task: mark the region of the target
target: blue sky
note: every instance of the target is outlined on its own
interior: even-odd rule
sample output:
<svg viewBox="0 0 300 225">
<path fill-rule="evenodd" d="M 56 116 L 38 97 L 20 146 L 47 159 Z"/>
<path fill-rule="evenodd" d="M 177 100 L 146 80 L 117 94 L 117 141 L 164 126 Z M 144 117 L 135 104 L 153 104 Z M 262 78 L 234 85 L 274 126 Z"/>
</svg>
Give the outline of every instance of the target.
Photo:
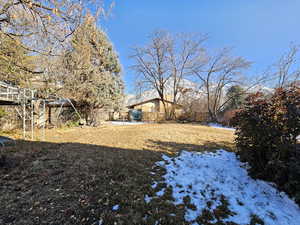
<svg viewBox="0 0 300 225">
<path fill-rule="evenodd" d="M 300 31 L 299 27 L 300 17 L 300 0 L 185 0 L 115 0 L 116 4 L 111 17 L 102 23 L 103 28 L 108 34 L 119 54 L 124 70 L 124 78 L 126 85 L 126 93 L 134 93 L 134 81 L 135 73 L 129 69 L 133 62 L 128 58 L 131 53 L 130 47 L 147 43 L 147 37 L 156 29 L 163 29 L 173 32 L 195 32 L 208 34 L 210 38 L 206 43 L 206 46 L 211 49 L 216 49 L 224 47 L 234 47 L 234 55 L 238 56 L 242 56 L 254 63 L 249 72 L 250 76 L 262 71 L 275 62 L 283 53 L 287 51 L 291 43 L 300 44 Z"/>
</svg>

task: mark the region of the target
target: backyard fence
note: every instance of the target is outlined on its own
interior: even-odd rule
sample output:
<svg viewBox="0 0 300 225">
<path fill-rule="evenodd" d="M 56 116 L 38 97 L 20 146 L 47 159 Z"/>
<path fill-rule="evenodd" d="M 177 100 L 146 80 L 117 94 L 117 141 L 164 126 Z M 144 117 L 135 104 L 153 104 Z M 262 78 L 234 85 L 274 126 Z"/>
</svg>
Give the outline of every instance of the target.
<svg viewBox="0 0 300 225">
<path fill-rule="evenodd" d="M 164 121 L 165 119 L 165 113 L 157 112 L 143 112 L 142 115 L 142 121 L 149 122 L 157 122 Z"/>
<path fill-rule="evenodd" d="M 209 114 L 206 112 L 195 112 L 193 113 L 192 114 L 192 118 L 191 116 L 192 121 L 197 122 L 204 122 L 208 120 L 209 118 Z"/>
</svg>

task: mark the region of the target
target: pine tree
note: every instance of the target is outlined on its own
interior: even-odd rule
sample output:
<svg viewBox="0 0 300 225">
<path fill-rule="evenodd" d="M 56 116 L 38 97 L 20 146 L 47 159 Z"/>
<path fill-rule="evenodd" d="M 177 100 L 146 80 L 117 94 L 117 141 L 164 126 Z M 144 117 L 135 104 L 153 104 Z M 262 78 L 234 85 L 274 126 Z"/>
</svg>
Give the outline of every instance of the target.
<svg viewBox="0 0 300 225">
<path fill-rule="evenodd" d="M 230 110 L 235 109 L 237 109 L 241 107 L 245 100 L 245 93 L 243 89 L 243 88 L 238 85 L 234 85 L 229 88 L 226 94 L 226 95 L 229 100 L 229 101 L 226 108 Z"/>
<path fill-rule="evenodd" d="M 0 32 L 0 80 L 10 83 L 15 85 L 26 86 L 30 80 L 30 79 L 33 74 L 32 70 L 34 66 L 33 67 L 32 60 L 33 56 L 29 56 L 27 51 L 21 46 L 21 41 L 17 39 L 12 39 L 4 34 Z"/>
<path fill-rule="evenodd" d="M 71 48 L 65 56 L 64 65 L 66 69 L 66 73 L 63 80 L 64 88 L 65 92 L 81 106 L 85 115 L 93 121 L 95 120 L 94 114 L 96 109 L 108 107 L 111 108 L 116 108 L 120 106 L 120 103 L 123 97 L 123 82 L 121 78 L 121 66 L 117 55 L 110 41 L 104 31 L 97 28 L 92 17 L 87 17 L 83 23 L 74 34 L 71 44 Z"/>
</svg>

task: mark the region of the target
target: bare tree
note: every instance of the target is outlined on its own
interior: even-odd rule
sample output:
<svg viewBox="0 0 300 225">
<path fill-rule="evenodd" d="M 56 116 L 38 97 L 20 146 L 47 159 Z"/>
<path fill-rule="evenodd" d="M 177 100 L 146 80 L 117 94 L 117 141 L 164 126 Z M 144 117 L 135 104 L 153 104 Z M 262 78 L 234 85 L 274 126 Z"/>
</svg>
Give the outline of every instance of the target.
<svg viewBox="0 0 300 225">
<path fill-rule="evenodd" d="M 168 65 L 168 49 L 170 45 L 170 40 L 167 33 L 164 31 L 157 31 L 152 34 L 150 38 L 150 42 L 147 46 L 143 47 L 137 47 L 133 48 L 133 54 L 130 56 L 135 60 L 135 64 L 131 67 L 138 75 L 138 84 L 144 88 L 149 89 L 155 89 L 164 106 L 165 113 L 168 114 L 167 108 L 165 102 L 165 94 L 167 81 L 170 79 L 172 74 Z"/>
<path fill-rule="evenodd" d="M 99 0 L 88 0 L 84 1 L 76 0 L 0 0 L 0 32 L 13 39 L 17 37 L 22 39 L 23 47 L 30 51 L 43 54 L 53 54 L 54 48 L 59 44 L 63 43 L 69 36 L 73 34 L 76 29 L 82 21 L 82 16 L 88 12 L 97 17 L 104 12 L 103 7 L 103 1 Z M 45 46 L 49 46 L 50 42 L 53 48 L 45 49 Z"/>
<path fill-rule="evenodd" d="M 0 55 L 1 61 L 6 62 L 1 64 L 1 69 L 4 74 L 0 73 L 0 80 L 4 75 L 9 77 L 3 80 L 14 81 L 17 76 L 19 83 L 23 83 L 29 79 L 35 78 L 40 81 L 44 81 L 46 90 L 53 79 L 49 75 L 55 75 L 59 72 L 49 73 L 54 67 L 59 68 L 58 64 L 61 60 L 58 58 L 63 56 L 65 51 L 71 49 L 71 37 L 82 22 L 84 16 L 88 14 L 94 17 L 96 21 L 109 13 L 109 9 L 104 4 L 104 0 L 87 0 L 83 1 L 79 0 L 0 0 L 0 48 L 1 46 Z M 25 60 L 17 60 L 17 57 L 11 55 L 2 50 L 8 47 L 18 49 L 18 57 Z M 32 63 L 30 65 L 26 62 L 28 57 Z M 6 72 L 8 66 L 14 70 Z M 14 43 L 7 46 L 7 43 Z"/>
<path fill-rule="evenodd" d="M 277 77 L 277 83 L 276 87 L 284 87 L 291 84 L 295 83 L 300 80 L 300 67 L 297 63 L 297 57 L 299 57 L 299 46 L 293 45 L 292 45 L 287 53 L 283 55 L 275 66 L 275 70 L 274 75 L 276 79 Z"/>
<path fill-rule="evenodd" d="M 196 76 L 202 84 L 206 93 L 207 103 L 207 109 L 209 114 L 212 121 L 217 121 L 218 114 L 222 109 L 223 105 L 224 107 L 223 97 L 226 87 L 232 86 L 232 85 L 240 83 L 241 79 L 242 71 L 250 67 L 251 63 L 243 58 L 241 57 L 233 57 L 230 53 L 230 49 L 225 48 L 213 55 L 206 55 L 206 63 L 200 65 L 194 72 Z"/>
<path fill-rule="evenodd" d="M 133 49 L 134 53 L 131 57 L 135 60 L 135 64 L 132 67 L 138 75 L 138 81 L 139 87 L 143 86 L 149 89 L 155 89 L 163 104 L 166 115 L 169 119 L 174 118 L 174 109 L 166 107 L 165 100 L 171 100 L 175 103 L 177 103 L 180 97 L 180 93 L 182 88 L 183 80 L 186 76 L 191 75 L 196 67 L 201 63 L 202 43 L 206 40 L 206 36 L 204 35 L 179 34 L 174 36 L 165 31 L 156 31 L 150 38 L 150 44 L 144 47 L 137 47 Z"/>
<path fill-rule="evenodd" d="M 194 69 L 199 67 L 199 65 L 202 65 L 205 61 L 203 56 L 204 50 L 202 46 L 203 42 L 207 40 L 207 36 L 203 35 L 187 34 L 182 33 L 175 36 L 173 40 L 169 42 L 168 55 L 169 63 L 172 79 L 171 78 L 172 101 L 177 104 L 182 96 L 182 92 L 188 87 L 184 87 L 184 78 L 185 78 L 193 74 Z M 174 109 L 171 110 L 172 117 L 175 117 Z"/>
</svg>

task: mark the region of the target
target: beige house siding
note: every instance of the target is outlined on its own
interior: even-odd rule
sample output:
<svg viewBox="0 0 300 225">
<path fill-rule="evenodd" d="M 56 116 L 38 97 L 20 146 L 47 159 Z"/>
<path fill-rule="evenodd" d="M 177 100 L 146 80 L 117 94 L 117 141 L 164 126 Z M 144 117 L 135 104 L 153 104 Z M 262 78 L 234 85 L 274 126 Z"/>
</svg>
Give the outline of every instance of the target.
<svg viewBox="0 0 300 225">
<path fill-rule="evenodd" d="M 164 113 L 165 111 L 163 102 L 159 99 L 155 98 L 157 99 L 150 100 L 146 102 L 142 102 L 142 103 L 130 106 L 128 107 L 131 109 L 140 110 L 143 112 L 153 112 Z M 170 108 L 175 107 L 175 112 L 178 113 L 182 112 L 182 106 L 175 104 L 171 103 L 173 102 L 166 101 L 165 104 L 167 108 L 168 109 L 172 109 Z"/>
<path fill-rule="evenodd" d="M 145 121 L 161 121 L 165 119 L 165 110 L 163 102 L 159 99 L 158 98 L 154 98 L 154 99 L 128 106 L 129 110 L 130 109 L 140 110 L 142 113 L 142 120 Z M 165 103 L 166 108 L 167 106 L 167 111 L 170 112 L 170 110 L 175 108 L 175 113 L 176 117 L 177 117 L 181 116 L 183 112 L 183 108 L 181 105 L 175 104 L 170 101 L 166 100 Z"/>
<path fill-rule="evenodd" d="M 143 112 L 158 112 L 160 111 L 160 107 L 159 102 L 158 100 L 153 100 L 153 101 L 138 105 L 134 106 L 133 109 L 140 110 Z"/>
<path fill-rule="evenodd" d="M 181 113 L 183 111 L 181 106 L 177 105 L 175 105 L 169 102 L 165 102 L 165 104 L 168 110 L 169 110 L 173 107 L 175 107 L 175 113 Z M 159 105 L 160 111 L 158 111 L 162 113 L 166 112 L 164 110 L 164 105 L 162 101 L 159 101 L 160 107 Z"/>
</svg>

